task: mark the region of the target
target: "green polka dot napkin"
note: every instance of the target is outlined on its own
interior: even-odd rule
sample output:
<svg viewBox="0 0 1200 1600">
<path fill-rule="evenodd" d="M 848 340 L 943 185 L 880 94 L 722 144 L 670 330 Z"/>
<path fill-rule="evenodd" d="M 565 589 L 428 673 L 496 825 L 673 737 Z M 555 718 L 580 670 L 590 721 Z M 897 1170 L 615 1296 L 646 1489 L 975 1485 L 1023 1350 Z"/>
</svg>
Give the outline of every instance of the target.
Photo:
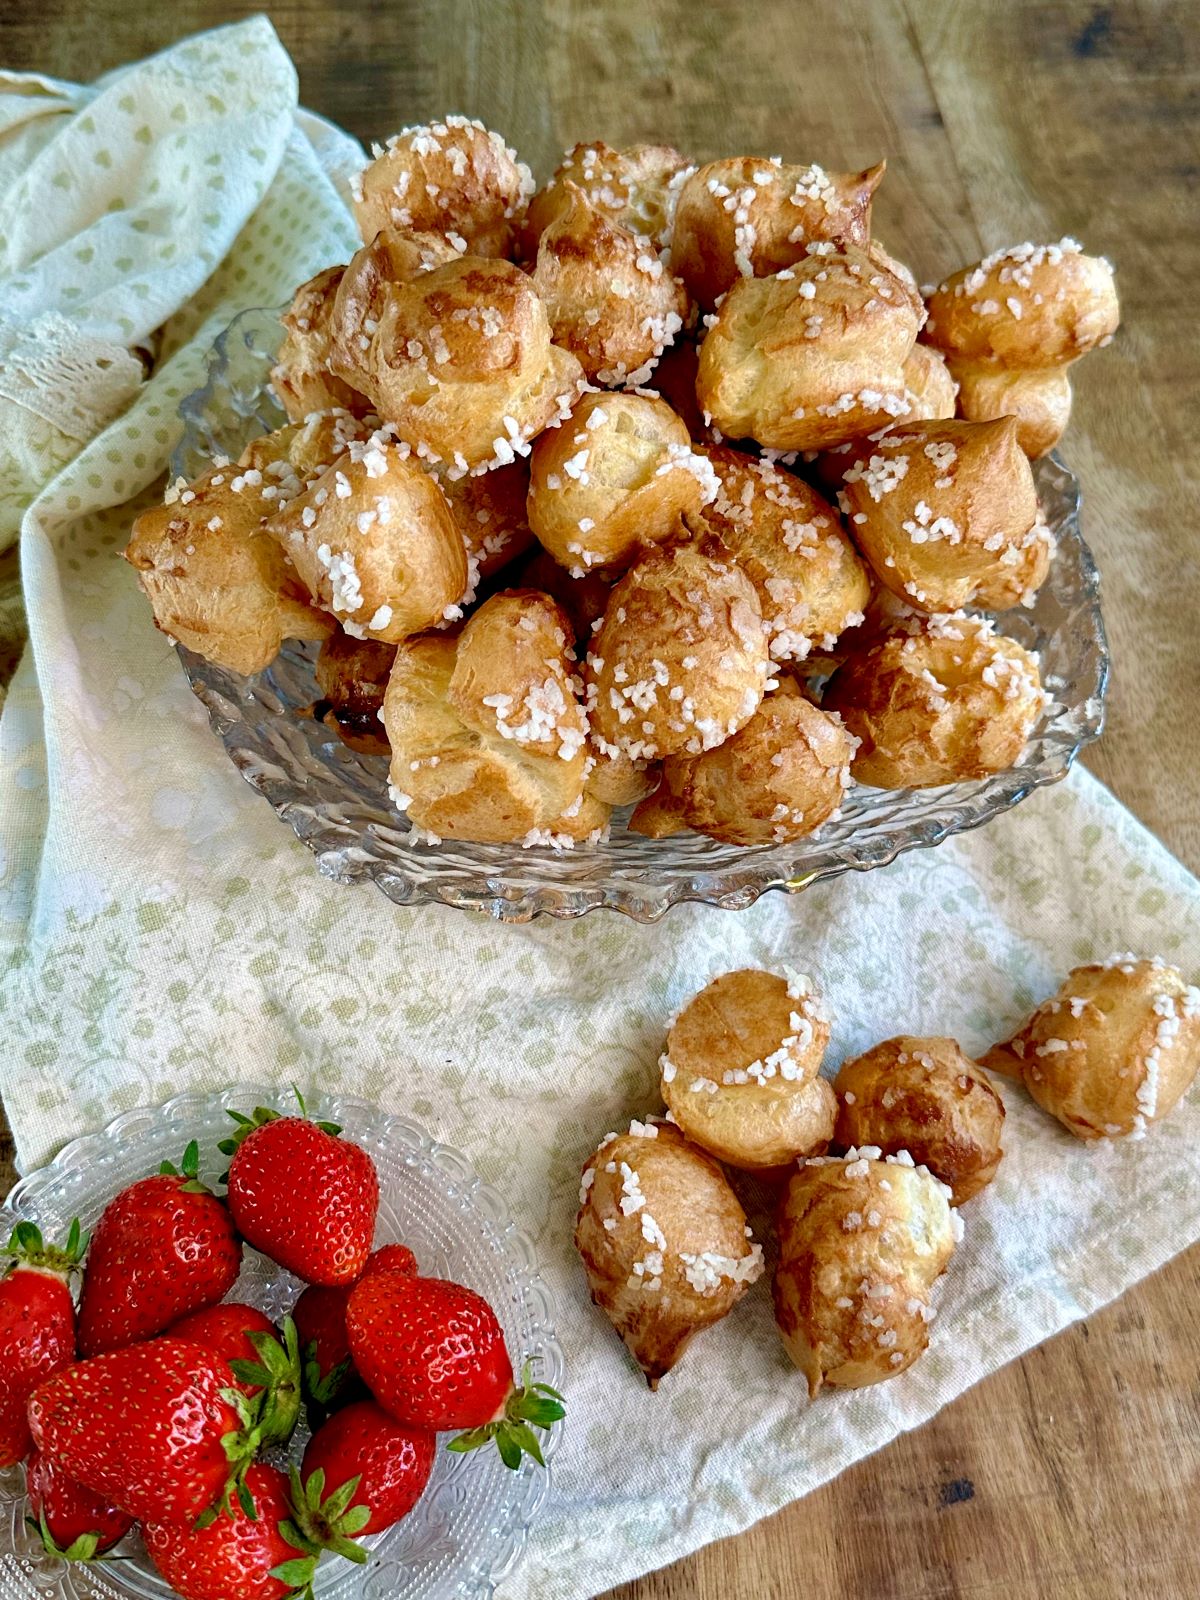
<svg viewBox="0 0 1200 1600">
<path fill-rule="evenodd" d="M 296 112 L 294 74 L 266 22 L 254 21 L 195 39 L 90 89 L 0 76 L 0 482 L 0 526 L 18 528 L 30 639 L 0 719 L 0 985 L 4 1099 L 25 1169 L 121 1110 L 192 1087 L 263 1075 L 375 1097 L 465 1150 L 534 1238 L 559 1305 L 572 1411 L 549 1506 L 508 1600 L 576 1600 L 746 1526 L 927 1417 L 979 1377 L 1116 1295 L 1200 1235 L 1200 1093 L 1140 1144 L 1085 1149 L 1007 1084 L 1006 1158 L 991 1189 L 966 1207 L 966 1236 L 940 1289 L 931 1350 L 909 1373 L 879 1388 L 808 1401 L 775 1336 L 764 1282 L 651 1395 L 589 1299 L 571 1244 L 579 1166 L 605 1131 L 658 1108 L 656 1061 L 671 1014 L 711 974 L 742 964 L 788 964 L 812 972 L 837 1014 L 829 1065 L 895 1032 L 952 1032 L 972 1051 L 1003 1035 L 1075 963 L 1124 948 L 1160 953 L 1198 975 L 1200 888 L 1097 783 L 1080 773 L 986 828 L 875 871 L 732 913 L 682 906 L 654 928 L 599 914 L 576 923 L 502 927 L 445 908 L 399 909 L 369 887 L 336 886 L 229 764 L 118 552 L 177 435 L 176 403 L 197 381 L 205 348 L 240 307 L 281 303 L 294 283 L 350 251 L 355 235 L 337 190 L 354 147 Z M 60 406 L 40 379 L 48 371 L 70 379 Z M 112 355 L 91 386 L 79 365 Z"/>
</svg>

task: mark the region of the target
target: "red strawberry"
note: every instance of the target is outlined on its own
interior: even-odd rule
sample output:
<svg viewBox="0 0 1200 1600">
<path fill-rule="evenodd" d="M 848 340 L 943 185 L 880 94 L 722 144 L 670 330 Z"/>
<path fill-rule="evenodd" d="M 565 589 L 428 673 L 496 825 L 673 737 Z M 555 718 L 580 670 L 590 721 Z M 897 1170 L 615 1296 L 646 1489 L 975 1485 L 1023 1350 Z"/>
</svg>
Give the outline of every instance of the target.
<svg viewBox="0 0 1200 1600">
<path fill-rule="evenodd" d="M 369 1257 L 362 1277 L 368 1277 L 380 1273 L 389 1273 L 394 1272 L 408 1276 L 415 1276 L 418 1272 L 416 1257 L 408 1247 L 399 1243 L 390 1243 L 377 1248 Z"/>
<path fill-rule="evenodd" d="M 500 1324 L 488 1303 L 472 1290 L 444 1280 L 383 1274 L 363 1279 L 352 1292 L 347 1309 L 347 1326 L 353 1361 L 378 1402 L 401 1423 L 438 1431 L 464 1428 L 470 1431 L 451 1441 L 450 1449 L 467 1452 L 494 1439 L 507 1466 L 518 1467 L 523 1450 L 542 1463 L 541 1449 L 530 1425 L 546 1429 L 565 1414 L 560 1395 L 545 1384 L 530 1384 L 528 1366 L 520 1388 L 516 1387 Z"/>
<path fill-rule="evenodd" d="M 346 1305 L 353 1285 L 332 1288 L 311 1286 L 302 1293 L 293 1309 L 303 1358 L 306 1396 L 319 1406 L 328 1407 L 344 1393 L 354 1374 L 345 1322 Z M 387 1244 L 374 1251 L 367 1261 L 363 1276 L 368 1277 L 380 1272 L 395 1272 L 408 1275 L 416 1273 L 416 1260 L 410 1249 L 402 1244 Z"/>
<path fill-rule="evenodd" d="M 227 1362 L 184 1340 L 163 1338 L 107 1353 L 69 1367 L 40 1384 L 29 1401 L 29 1421 L 35 1444 L 70 1476 L 140 1521 L 191 1521 L 242 1487 L 240 1479 L 259 1439 L 250 1429 L 252 1408 L 234 1386 L 234 1375 Z"/>
<path fill-rule="evenodd" d="M 185 1600 L 280 1600 L 309 1584 L 316 1557 L 287 1535 L 292 1529 L 287 1477 L 273 1466 L 256 1462 L 246 1473 L 246 1485 L 258 1513 L 253 1520 L 240 1505 L 200 1529 L 188 1522 L 148 1522 L 142 1529 L 147 1551 L 164 1580 Z"/>
<path fill-rule="evenodd" d="M 169 1336 L 193 1342 L 219 1355 L 230 1363 L 238 1389 L 249 1399 L 264 1395 L 257 1417 L 257 1429 L 264 1444 L 287 1442 L 295 1428 L 301 1400 L 301 1373 L 296 1326 L 291 1318 L 285 1319 L 282 1337 L 271 1320 L 253 1306 L 233 1302 L 212 1306 L 180 1320 L 169 1329 Z"/>
<path fill-rule="evenodd" d="M 30 1394 L 44 1379 L 75 1360 L 75 1308 L 66 1282 L 77 1266 L 85 1243 L 75 1220 L 63 1249 L 45 1245 L 39 1230 L 30 1222 L 17 1223 L 4 1254 L 11 1258 L 7 1274 L 0 1283 L 0 1467 L 7 1467 L 23 1459 L 32 1447 L 26 1410 Z"/>
<path fill-rule="evenodd" d="M 96 1227 L 87 1264 L 79 1315 L 79 1346 L 81 1355 L 92 1356 L 151 1338 L 183 1316 L 220 1301 L 238 1278 L 242 1250 L 227 1208 L 197 1178 L 198 1148 L 194 1140 L 184 1153 L 181 1173 L 165 1162 L 159 1174 L 134 1183 L 111 1200 Z"/>
<path fill-rule="evenodd" d="M 381 1531 L 406 1516 L 420 1498 L 432 1470 L 436 1438 L 431 1432 L 399 1424 L 372 1400 L 350 1404 L 324 1423 L 311 1439 L 305 1451 L 301 1473 L 304 1483 L 305 1506 L 300 1509 L 301 1527 L 308 1521 L 321 1536 L 340 1531 L 366 1535 Z M 366 1508 L 369 1517 L 348 1531 L 344 1519 L 329 1518 L 329 1505 L 337 1502 L 336 1492 L 349 1482 L 352 1487 L 348 1508 Z"/>
<path fill-rule="evenodd" d="M 36 1451 L 27 1468 L 27 1492 L 32 1515 L 26 1519 L 40 1534 L 46 1551 L 69 1561 L 88 1561 L 115 1545 L 133 1527 L 133 1519 L 67 1476 L 55 1461 Z"/>
<path fill-rule="evenodd" d="M 358 1146 L 338 1138 L 336 1125 L 290 1117 L 259 1107 L 251 1119 L 233 1111 L 229 1113 L 239 1125 L 237 1133 L 220 1147 L 232 1156 L 228 1178 L 228 1201 L 236 1224 L 248 1243 L 308 1282 L 329 1286 L 353 1283 L 362 1273 L 370 1251 L 378 1206 L 378 1179 L 371 1157 Z"/>
</svg>

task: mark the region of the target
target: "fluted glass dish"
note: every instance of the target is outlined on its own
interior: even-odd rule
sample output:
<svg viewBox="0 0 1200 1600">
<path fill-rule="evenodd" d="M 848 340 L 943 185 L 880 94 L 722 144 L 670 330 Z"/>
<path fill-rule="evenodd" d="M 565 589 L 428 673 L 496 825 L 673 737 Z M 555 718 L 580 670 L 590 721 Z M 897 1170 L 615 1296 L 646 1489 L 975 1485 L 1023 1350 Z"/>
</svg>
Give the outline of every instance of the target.
<svg viewBox="0 0 1200 1600">
<path fill-rule="evenodd" d="M 1049 701 L 1018 766 L 988 778 L 925 790 L 850 789 L 838 818 L 797 843 L 754 847 L 730 846 L 689 832 L 653 842 L 627 831 L 626 812 L 616 812 L 608 841 L 568 851 L 446 841 L 438 847 L 416 842 L 386 796 L 387 759 L 355 753 L 305 711 L 320 697 L 312 671 L 318 646 L 289 642 L 268 670 L 247 679 L 178 647 L 184 667 L 233 763 L 314 853 L 321 873 L 340 882 L 370 879 L 397 904 L 436 902 L 478 910 L 500 920 L 525 921 L 543 913 L 570 918 L 604 906 L 650 922 L 679 902 L 698 901 L 730 909 L 746 908 L 768 889 L 795 892 L 824 877 L 886 865 L 907 849 L 940 844 L 947 837 L 990 821 L 1038 788 L 1064 778 L 1079 750 L 1100 734 L 1109 667 L 1096 568 L 1079 529 L 1079 483 L 1056 455 L 1034 464 L 1045 518 L 1058 539 L 1058 554 L 1033 607 L 1004 612 L 998 627 L 1038 654 Z M 269 367 L 282 335 L 278 311 L 250 310 L 239 316 L 213 345 L 205 383 L 180 404 L 185 432 L 171 463 L 173 473 L 193 478 L 217 451 L 235 459 L 249 439 L 285 420 L 268 387 Z"/>
<path fill-rule="evenodd" d="M 514 1223 L 501 1196 L 477 1177 L 463 1156 L 432 1139 L 416 1124 L 354 1097 L 310 1097 L 309 1113 L 341 1124 L 345 1135 L 370 1152 L 380 1176 L 380 1205 L 376 1244 L 399 1239 L 414 1249 L 421 1271 L 463 1282 L 484 1295 L 497 1311 L 516 1370 L 528 1358 L 538 1380 L 560 1387 L 564 1360 L 555 1336 L 553 1298 L 540 1276 L 532 1244 Z M 440 1441 L 430 1482 L 412 1514 L 366 1542 L 371 1557 L 364 1567 L 327 1555 L 317 1568 L 317 1600 L 486 1600 L 519 1563 L 528 1535 L 548 1492 L 550 1469 L 563 1427 L 558 1424 L 545 1439 L 546 1471 L 527 1458 L 516 1473 L 504 1467 L 494 1449 L 455 1456 Z M 226 1107 L 248 1112 L 258 1105 L 294 1112 L 296 1103 L 286 1088 L 236 1085 L 218 1094 L 187 1093 L 159 1106 L 125 1112 L 100 1132 L 70 1143 L 52 1162 L 16 1184 L 0 1212 L 4 1239 L 18 1220 L 34 1220 L 48 1238 L 62 1238 L 75 1215 L 90 1230 L 109 1200 L 126 1184 L 156 1171 L 163 1159 L 177 1162 L 190 1138 L 200 1141 L 201 1176 L 212 1184 L 228 1164 L 216 1145 L 233 1128 Z M 112 1552 L 128 1559 L 90 1564 L 67 1563 L 44 1552 L 40 1537 L 25 1524 L 24 1468 L 0 1470 L 0 1593 L 61 1600 L 165 1600 L 173 1593 L 152 1567 L 136 1529 Z M 229 1298 L 251 1302 L 277 1321 L 290 1309 L 303 1286 L 297 1278 L 246 1246 L 241 1274 Z M 282 1466 L 288 1455 L 298 1460 L 308 1436 L 303 1421 L 287 1452 L 269 1456 Z"/>
</svg>

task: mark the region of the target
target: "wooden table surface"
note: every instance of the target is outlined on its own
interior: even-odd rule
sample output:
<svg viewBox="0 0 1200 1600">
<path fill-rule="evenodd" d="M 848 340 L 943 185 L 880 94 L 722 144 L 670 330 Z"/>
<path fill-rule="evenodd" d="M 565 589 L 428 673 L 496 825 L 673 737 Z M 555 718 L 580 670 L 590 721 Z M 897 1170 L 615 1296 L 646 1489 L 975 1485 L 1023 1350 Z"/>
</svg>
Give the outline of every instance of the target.
<svg viewBox="0 0 1200 1600">
<path fill-rule="evenodd" d="M 1200 348 L 1192 299 L 1200 279 L 1200 28 L 1189 0 L 1098 5 L 1078 0 L 804 0 L 492 0 L 279 0 L 271 17 L 299 67 L 303 101 L 367 139 L 452 109 L 474 114 L 505 133 L 542 177 L 575 139 L 672 142 L 697 159 L 754 152 L 854 169 L 886 154 L 890 169 L 875 209 L 880 236 L 926 280 L 1001 245 L 1071 233 L 1116 262 L 1125 326 L 1113 348 L 1082 363 L 1066 453 L 1084 483 L 1086 532 L 1100 562 L 1115 672 L 1107 735 L 1086 762 L 1193 870 L 1200 868 L 1200 764 L 1195 760 L 1200 674 L 1196 616 L 1200 616 Z M 746 1534 L 612 1593 L 615 1600 L 894 1600 L 922 1596 L 1116 1600 L 1152 1585 L 1161 1600 L 1199 1594 L 1200 1249 L 1193 1249 L 1116 1304 L 977 1386 L 928 1424 Z M 142 7 L 125 0 L 2 0 L 0 64 L 84 79 L 197 29 L 258 9 L 205 0 Z"/>
</svg>

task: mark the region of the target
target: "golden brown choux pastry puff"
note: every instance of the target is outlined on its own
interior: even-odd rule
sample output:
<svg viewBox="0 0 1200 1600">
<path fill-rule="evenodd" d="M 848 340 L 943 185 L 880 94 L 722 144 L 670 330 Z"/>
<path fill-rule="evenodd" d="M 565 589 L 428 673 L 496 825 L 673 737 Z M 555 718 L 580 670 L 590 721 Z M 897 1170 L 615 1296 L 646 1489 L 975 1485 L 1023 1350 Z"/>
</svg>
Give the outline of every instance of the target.
<svg viewBox="0 0 1200 1600">
<path fill-rule="evenodd" d="M 932 291 L 923 337 L 942 351 L 959 388 L 958 405 L 961 416 L 980 422 L 1011 414 L 1017 419 L 1019 443 L 1032 458 L 1049 452 L 1065 430 L 1071 409 L 1070 364 L 1092 349 L 1109 343 L 1119 324 L 1119 307 L 1111 265 L 1103 258 L 1086 255 L 1076 240 L 1065 238 L 1053 244 L 1026 243 L 998 251 L 950 276 Z"/>
<path fill-rule="evenodd" d="M 138 573 L 138 581 L 150 602 L 156 626 L 170 637 L 222 667 L 247 675 L 261 671 L 273 661 L 286 637 L 318 641 L 333 632 L 334 620 L 313 604 L 309 593 L 275 541 L 264 531 L 265 517 L 276 508 L 281 481 L 300 488 L 285 455 L 279 462 L 285 477 L 268 475 L 258 468 L 225 463 L 213 466 L 190 484 L 180 479 L 167 489 L 165 502 L 142 513 L 133 525 L 125 556 Z"/>
<path fill-rule="evenodd" d="M 384 724 L 391 746 L 390 792 L 397 809 L 408 814 L 416 837 L 432 844 L 447 838 L 568 849 L 579 839 L 597 838 L 608 820 L 608 808 L 583 793 L 589 770 L 586 718 L 576 697 L 569 622 L 551 597 L 530 591 L 501 592 L 482 603 L 456 638 L 428 633 L 399 645 L 383 701 Z"/>
<path fill-rule="evenodd" d="M 1200 988 L 1187 985 L 1179 970 L 1159 960 L 1125 953 L 1072 969 L 1055 995 L 1045 1001 L 1008 1041 L 997 1045 L 981 1059 L 986 1068 L 1021 1080 L 1034 1100 L 1080 1140 L 1138 1138 L 1170 1112 L 1194 1080 L 1200 1065 Z"/>
<path fill-rule="evenodd" d="M 628 1134 L 609 1134 L 589 1158 L 582 1171 L 575 1239 L 594 1302 L 605 1313 L 654 1389 L 675 1364 L 694 1335 L 722 1319 L 763 1272 L 762 1250 L 752 1239 L 744 1211 L 717 1162 L 693 1144 L 670 1122 L 654 1119 L 631 1122 Z"/>
<path fill-rule="evenodd" d="M 829 1083 L 818 1074 L 830 1033 L 830 1020 L 808 977 L 790 971 L 782 975 L 756 969 L 743 969 L 717 976 L 686 1004 L 671 1026 L 659 1064 L 662 1095 L 674 1120 L 692 1141 L 725 1163 L 750 1171 L 781 1173 L 799 1156 L 824 1153 L 832 1138 L 838 1103 Z"/>
<path fill-rule="evenodd" d="M 856 1388 L 884 1381 L 909 1368 L 927 1346 L 933 1284 L 946 1268 L 962 1229 L 960 1214 L 949 1206 L 949 1189 L 904 1151 L 883 1158 L 877 1146 L 848 1150 L 842 1157 L 808 1157 L 793 1174 L 778 1214 L 779 1260 L 774 1279 L 775 1316 L 787 1353 L 806 1378 L 811 1398 L 825 1385 Z"/>
<path fill-rule="evenodd" d="M 1002 1157 L 1000 1139 L 1005 1115 L 1003 1103 L 978 1065 L 967 1057 L 953 1038 L 902 1036 L 886 1040 L 841 1065 L 833 1085 L 840 1102 L 835 1138 L 841 1146 L 879 1146 L 887 1155 L 906 1148 L 918 1164 L 925 1166 L 951 1190 L 951 1204 L 958 1205 L 980 1192 L 994 1177 Z"/>
<path fill-rule="evenodd" d="M 882 789 L 930 787 L 980 777 L 1011 768 L 1019 759 L 1046 703 L 1036 658 L 1014 640 L 998 633 L 989 620 L 958 613 L 939 617 L 913 617 L 900 623 L 863 651 L 852 654 L 831 680 L 823 699 L 823 710 L 838 715 L 858 742 L 850 767 L 856 781 Z"/>
</svg>

